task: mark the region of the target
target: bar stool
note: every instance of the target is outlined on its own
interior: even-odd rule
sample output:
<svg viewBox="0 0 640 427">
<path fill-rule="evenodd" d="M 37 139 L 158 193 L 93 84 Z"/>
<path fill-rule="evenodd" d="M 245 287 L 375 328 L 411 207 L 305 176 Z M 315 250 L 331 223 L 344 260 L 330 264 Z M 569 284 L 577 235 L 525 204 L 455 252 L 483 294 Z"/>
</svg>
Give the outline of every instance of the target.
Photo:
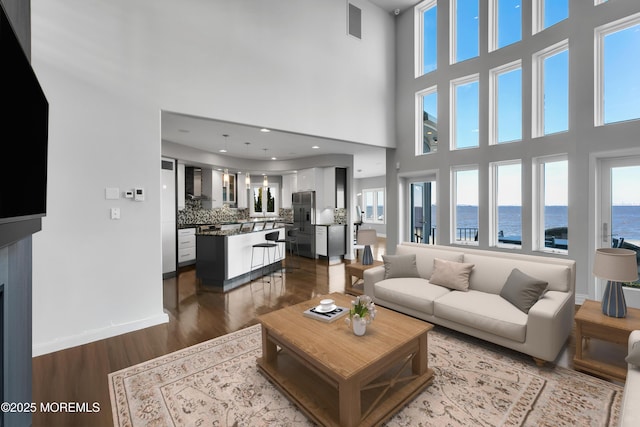
<svg viewBox="0 0 640 427">
<path fill-rule="evenodd" d="M 297 237 L 298 229 L 296 228 L 291 229 L 287 230 L 285 238 L 276 240 L 277 243 L 285 243 L 285 252 L 286 250 L 286 245 L 289 244 L 289 253 L 292 260 L 293 258 L 293 247 L 295 243 L 296 250 L 297 262 L 297 267 L 290 267 L 293 268 L 300 268 L 299 253 L 299 249 Z"/>
<path fill-rule="evenodd" d="M 254 267 L 261 266 L 262 272 L 262 277 L 264 277 L 265 255 L 266 255 L 269 266 L 270 273 L 271 271 L 271 259 L 269 251 L 272 247 L 274 250 L 274 259 L 275 257 L 275 249 L 279 244 L 275 243 L 279 236 L 279 231 L 274 231 L 265 235 L 266 242 L 256 244 L 252 245 L 251 267 L 250 272 L 250 281 L 252 281 L 252 274 Z M 262 264 L 258 264 L 254 265 L 254 253 L 256 248 L 263 250 L 262 255 Z"/>
</svg>

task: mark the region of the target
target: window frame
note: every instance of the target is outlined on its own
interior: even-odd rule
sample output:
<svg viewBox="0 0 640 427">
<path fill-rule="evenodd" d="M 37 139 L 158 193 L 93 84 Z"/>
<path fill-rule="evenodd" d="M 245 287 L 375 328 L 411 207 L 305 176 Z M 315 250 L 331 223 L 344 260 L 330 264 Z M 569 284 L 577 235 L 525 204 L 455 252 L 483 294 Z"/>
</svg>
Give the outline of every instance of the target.
<svg viewBox="0 0 640 427">
<path fill-rule="evenodd" d="M 545 105 L 544 101 L 545 87 L 545 72 L 544 70 L 545 60 L 565 51 L 570 55 L 569 44 L 569 40 L 565 39 L 533 54 L 532 57 L 532 93 L 531 98 L 532 106 L 531 115 L 532 119 L 531 130 L 531 138 L 537 138 L 570 131 L 570 124 L 568 120 L 566 130 L 545 134 Z M 569 90 L 571 74 L 569 69 L 570 63 L 570 58 L 569 58 L 567 70 L 568 82 L 566 91 L 570 94 Z M 568 95 L 567 100 L 567 116 L 570 117 L 570 107 L 571 103 Z"/>
<path fill-rule="evenodd" d="M 478 16 L 477 54 L 474 56 L 460 60 L 457 59 L 458 48 L 457 19 L 457 12 L 458 0 L 452 0 L 450 3 L 449 30 L 449 63 L 450 65 L 474 59 L 480 57 L 480 46 L 481 42 L 480 23 L 480 16 Z M 481 5 L 479 0 L 477 0 L 478 6 L 478 15 L 481 13 Z"/>
<path fill-rule="evenodd" d="M 437 31 L 437 25 L 436 28 L 436 65 L 435 69 L 428 72 L 424 72 L 424 13 L 430 9 L 436 7 L 436 16 L 437 14 L 437 0 L 425 0 L 414 7 L 414 24 L 415 32 L 414 36 L 415 44 L 414 42 L 415 49 L 414 56 L 415 68 L 414 72 L 416 78 L 420 77 L 438 69 L 437 52 L 438 48 Z"/>
<path fill-rule="evenodd" d="M 271 189 L 271 193 L 274 198 L 274 212 L 270 213 L 266 211 L 266 203 L 262 200 L 262 212 L 256 212 L 255 210 L 254 199 L 255 189 L 260 188 L 266 188 L 261 184 L 255 184 L 251 183 L 251 199 L 249 205 L 250 213 L 250 217 L 279 217 L 279 213 L 280 205 L 279 195 L 280 187 L 278 183 L 271 183 L 266 187 Z M 266 193 L 263 190 L 263 198 Z"/>
<path fill-rule="evenodd" d="M 478 86 L 478 105 L 476 106 L 478 115 L 478 121 L 477 125 L 479 129 L 480 123 L 480 84 L 479 73 L 475 73 L 470 75 L 450 80 L 450 150 L 454 151 L 461 150 L 471 149 L 479 147 L 480 142 L 478 136 L 478 145 L 469 147 L 463 147 L 459 148 L 456 146 L 458 137 L 456 130 L 458 118 L 457 115 L 457 105 L 458 101 L 457 96 L 457 88 L 467 84 L 477 82 Z"/>
<path fill-rule="evenodd" d="M 505 161 L 491 162 L 489 165 L 489 246 L 501 248 L 522 249 L 522 229 L 524 225 L 522 222 L 522 199 L 524 195 L 523 188 L 523 183 L 524 179 L 523 174 L 522 159 L 514 159 Z M 499 194 L 498 171 L 501 166 L 509 166 L 512 165 L 520 165 L 520 193 L 521 203 L 520 207 L 521 211 L 521 228 L 520 232 L 521 238 L 521 245 L 501 243 L 498 236 L 499 228 L 499 213 L 498 196 Z"/>
<path fill-rule="evenodd" d="M 605 123 L 604 120 L 604 40 L 606 36 L 617 32 L 625 30 L 636 25 L 640 25 L 640 13 L 636 13 L 612 22 L 594 28 L 594 122 L 594 126 L 602 126 L 639 119 L 628 119 L 621 121 Z"/>
<path fill-rule="evenodd" d="M 494 68 L 489 71 L 489 112 L 490 116 L 489 121 L 489 145 L 500 145 L 523 141 L 523 107 L 524 99 L 523 95 L 522 68 L 522 60 L 519 59 L 510 63 Z M 520 80 L 520 97 L 521 101 L 520 110 L 520 138 L 506 141 L 498 141 L 499 134 L 498 131 L 499 127 L 498 100 L 498 80 L 500 76 L 519 69 L 521 73 Z"/>
<path fill-rule="evenodd" d="M 386 224 L 386 212 L 387 208 L 386 203 L 386 189 L 383 187 L 379 187 L 377 188 L 367 188 L 361 190 L 362 194 L 362 206 L 365 212 L 362 218 L 362 223 L 375 224 Z M 366 193 L 373 193 L 373 208 L 374 218 L 371 220 L 367 218 L 366 211 L 367 207 L 366 200 Z M 381 220 L 377 219 L 376 210 L 378 203 L 378 193 L 382 191 L 382 195 L 383 219 Z"/>
<path fill-rule="evenodd" d="M 503 48 L 522 41 L 523 37 L 523 19 L 522 2 L 520 5 L 520 36 L 519 40 L 510 43 L 502 47 L 498 46 L 499 40 L 499 14 L 500 6 L 499 4 L 501 0 L 491 0 L 488 5 L 489 9 L 488 18 L 488 51 L 492 52 Z"/>
<path fill-rule="evenodd" d="M 437 152 L 437 144 L 436 149 L 429 152 L 423 152 L 424 132 L 424 121 L 423 117 L 424 107 L 424 97 L 436 94 L 436 111 L 439 103 L 437 99 L 438 95 L 437 86 L 432 86 L 416 93 L 416 99 L 415 97 L 416 107 L 415 109 L 416 113 L 416 117 L 415 124 L 416 122 L 415 137 L 415 152 L 416 156 L 427 155 Z M 437 114 L 436 116 L 436 126 L 437 124 Z M 437 128 L 436 133 L 437 135 Z"/>
<path fill-rule="evenodd" d="M 451 166 L 450 171 L 450 181 L 451 185 L 450 192 L 450 240 L 451 244 L 467 246 L 479 246 L 479 239 L 474 241 L 464 240 L 456 240 L 457 222 L 457 214 L 458 198 L 457 189 L 458 179 L 457 172 L 476 171 L 477 175 L 477 188 L 476 188 L 479 204 L 480 184 L 480 172 L 478 164 L 472 164 L 470 165 L 461 165 Z M 480 233 L 480 220 L 479 216 L 480 212 L 480 208 L 478 205 L 478 237 Z"/>
<path fill-rule="evenodd" d="M 553 163 L 567 161 L 567 187 L 568 185 L 570 164 L 568 158 L 568 154 L 558 154 L 546 156 L 536 157 L 532 159 L 532 181 L 533 189 L 532 194 L 533 198 L 532 219 L 532 251 L 539 252 L 563 255 L 568 255 L 568 249 L 547 248 L 545 245 L 545 188 L 546 178 L 544 168 L 547 163 Z"/>
<path fill-rule="evenodd" d="M 545 4 L 546 0 L 532 0 L 532 36 L 554 26 L 562 22 L 567 20 L 570 16 L 571 0 L 567 0 L 567 4 L 568 10 L 567 17 L 553 24 L 548 27 L 545 27 Z"/>
</svg>

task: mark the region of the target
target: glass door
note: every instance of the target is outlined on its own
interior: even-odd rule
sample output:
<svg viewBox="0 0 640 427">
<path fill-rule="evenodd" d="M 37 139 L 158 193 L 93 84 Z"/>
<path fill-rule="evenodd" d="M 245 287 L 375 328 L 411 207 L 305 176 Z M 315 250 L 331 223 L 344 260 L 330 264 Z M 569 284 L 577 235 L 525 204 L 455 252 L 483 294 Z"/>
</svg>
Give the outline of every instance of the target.
<svg viewBox="0 0 640 427">
<path fill-rule="evenodd" d="M 410 230 L 411 242 L 430 244 L 435 244 L 435 233 L 436 229 L 435 222 L 435 182 L 414 182 L 410 184 L 411 207 Z"/>
<path fill-rule="evenodd" d="M 640 180 L 640 157 L 627 157 L 621 158 L 601 160 L 601 189 L 600 232 L 597 241 L 597 247 L 616 247 L 634 250 L 637 254 L 637 261 L 640 256 L 640 192 L 637 187 Z M 596 290 L 596 295 L 600 295 L 604 288 L 604 281 L 599 280 Z"/>
</svg>

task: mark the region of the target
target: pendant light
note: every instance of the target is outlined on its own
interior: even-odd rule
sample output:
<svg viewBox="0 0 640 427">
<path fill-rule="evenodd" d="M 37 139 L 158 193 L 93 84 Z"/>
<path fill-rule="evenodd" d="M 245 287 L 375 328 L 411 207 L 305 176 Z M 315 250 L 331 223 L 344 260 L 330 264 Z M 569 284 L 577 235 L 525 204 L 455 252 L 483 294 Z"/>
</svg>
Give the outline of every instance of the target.
<svg viewBox="0 0 640 427">
<path fill-rule="evenodd" d="M 224 148 L 220 149 L 219 152 L 222 153 L 227 153 L 228 149 L 227 142 L 227 137 L 230 135 L 226 134 L 221 135 L 225 138 L 225 144 Z"/>
<path fill-rule="evenodd" d="M 226 167 L 223 172 L 223 180 L 224 186 L 228 188 L 230 179 L 229 178 L 229 171 Z"/>
<path fill-rule="evenodd" d="M 250 189 L 251 187 L 251 181 L 250 174 L 251 173 L 247 172 L 245 178 L 245 183 L 246 189 Z M 246 152 L 247 158 L 248 156 L 248 148 L 250 144 L 250 142 L 245 142 Z"/>
<path fill-rule="evenodd" d="M 265 172 L 263 179 L 263 186 L 265 189 L 267 188 L 269 184 L 268 181 L 268 177 L 266 173 Z M 266 166 L 267 158 L 267 148 L 264 148 L 265 158 L 265 164 Z"/>
</svg>

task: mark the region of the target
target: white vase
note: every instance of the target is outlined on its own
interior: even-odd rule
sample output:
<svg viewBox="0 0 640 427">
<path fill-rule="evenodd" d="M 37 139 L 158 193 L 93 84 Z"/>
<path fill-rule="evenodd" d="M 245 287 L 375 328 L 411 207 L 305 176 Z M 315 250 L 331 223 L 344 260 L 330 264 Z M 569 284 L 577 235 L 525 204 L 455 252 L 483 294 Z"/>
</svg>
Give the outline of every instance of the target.
<svg viewBox="0 0 640 427">
<path fill-rule="evenodd" d="M 353 319 L 352 322 L 353 331 L 356 336 L 363 336 L 365 333 L 367 324 L 365 320 L 359 319 Z"/>
</svg>

